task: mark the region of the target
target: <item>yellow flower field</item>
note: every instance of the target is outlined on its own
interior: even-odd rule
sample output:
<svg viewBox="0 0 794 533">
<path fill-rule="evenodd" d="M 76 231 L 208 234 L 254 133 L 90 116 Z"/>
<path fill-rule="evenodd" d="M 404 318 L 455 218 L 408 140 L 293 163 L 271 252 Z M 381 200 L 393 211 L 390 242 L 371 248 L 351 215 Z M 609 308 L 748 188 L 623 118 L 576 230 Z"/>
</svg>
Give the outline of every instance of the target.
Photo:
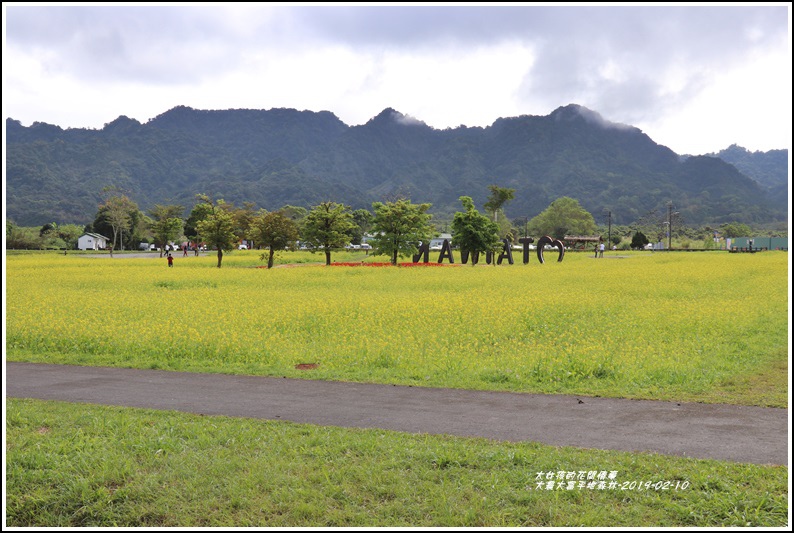
<svg viewBox="0 0 794 533">
<path fill-rule="evenodd" d="M 260 269 L 256 252 L 227 254 L 220 270 L 213 256 L 180 258 L 173 269 L 157 258 L 93 258 L 45 254 L 7 256 L 6 347 L 8 360 L 252 374 L 464 388 L 777 405 L 786 405 L 785 381 L 775 378 L 759 394 L 757 377 L 780 374 L 788 359 L 788 254 L 779 251 L 753 254 L 703 253 L 631 253 L 595 260 L 588 254 L 567 253 L 563 262 L 536 263 L 495 266 L 425 268 L 304 266 L 299 268 Z M 319 365 L 310 372 L 294 368 L 307 362 Z M 280 261 L 290 263 L 292 255 L 284 253 Z"/>
</svg>

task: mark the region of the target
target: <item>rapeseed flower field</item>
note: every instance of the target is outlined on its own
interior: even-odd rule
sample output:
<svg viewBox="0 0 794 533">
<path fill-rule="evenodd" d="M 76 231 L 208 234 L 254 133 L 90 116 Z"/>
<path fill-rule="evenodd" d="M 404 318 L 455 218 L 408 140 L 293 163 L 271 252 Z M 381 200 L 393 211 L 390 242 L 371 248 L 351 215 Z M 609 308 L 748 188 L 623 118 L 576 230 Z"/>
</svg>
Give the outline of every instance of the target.
<svg viewBox="0 0 794 533">
<path fill-rule="evenodd" d="M 47 254 L 6 256 L 6 346 L 7 360 L 249 374 L 444 387 L 786 406 L 784 389 L 771 397 L 753 395 L 751 377 L 785 370 L 788 357 L 788 257 L 787 253 L 729 254 L 725 252 L 679 253 L 627 253 L 595 260 L 590 254 L 567 253 L 564 261 L 510 265 L 445 268 L 363 268 L 314 266 L 261 269 L 253 251 L 228 254 L 219 270 L 214 256 L 178 258 L 174 269 L 158 258 L 96 258 Z M 300 256 L 284 253 L 280 261 L 288 263 Z"/>
</svg>

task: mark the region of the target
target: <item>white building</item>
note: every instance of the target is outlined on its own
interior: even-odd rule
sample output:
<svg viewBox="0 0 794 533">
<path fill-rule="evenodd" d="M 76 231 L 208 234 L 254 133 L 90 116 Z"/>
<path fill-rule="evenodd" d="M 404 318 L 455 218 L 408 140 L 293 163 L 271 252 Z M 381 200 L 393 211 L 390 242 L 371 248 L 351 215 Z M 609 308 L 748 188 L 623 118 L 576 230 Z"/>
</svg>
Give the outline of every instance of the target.
<svg viewBox="0 0 794 533">
<path fill-rule="evenodd" d="M 449 233 L 443 233 L 436 237 L 431 239 L 429 245 L 431 250 L 441 250 L 443 245 L 443 241 L 448 240 L 452 245 L 452 235 Z"/>
<path fill-rule="evenodd" d="M 80 250 L 98 250 L 107 248 L 109 239 L 98 234 L 92 233 L 85 233 L 78 238 L 78 243 L 77 248 Z"/>
</svg>

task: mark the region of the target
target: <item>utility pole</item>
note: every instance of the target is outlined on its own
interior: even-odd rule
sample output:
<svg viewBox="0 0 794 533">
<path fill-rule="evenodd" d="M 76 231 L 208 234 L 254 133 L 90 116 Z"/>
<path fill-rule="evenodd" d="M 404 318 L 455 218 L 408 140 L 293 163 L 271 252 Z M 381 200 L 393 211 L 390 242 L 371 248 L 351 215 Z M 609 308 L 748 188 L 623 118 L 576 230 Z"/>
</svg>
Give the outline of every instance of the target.
<svg viewBox="0 0 794 533">
<path fill-rule="evenodd" d="M 667 223 L 668 239 L 668 251 L 671 250 L 672 226 L 672 216 L 678 214 L 678 212 L 673 213 L 672 208 L 673 210 L 673 204 L 671 200 L 668 204 L 668 219 Z"/>
<path fill-rule="evenodd" d="M 612 246 L 611 237 L 611 210 L 607 210 L 608 224 L 608 244 L 610 250 Z"/>
</svg>

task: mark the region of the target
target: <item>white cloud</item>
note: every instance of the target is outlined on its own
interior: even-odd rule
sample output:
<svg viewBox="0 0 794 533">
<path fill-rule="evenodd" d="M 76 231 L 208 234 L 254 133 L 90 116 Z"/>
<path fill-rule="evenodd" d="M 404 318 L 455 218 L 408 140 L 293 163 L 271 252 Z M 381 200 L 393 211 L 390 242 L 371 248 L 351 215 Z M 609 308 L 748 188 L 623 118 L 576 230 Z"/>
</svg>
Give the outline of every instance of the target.
<svg viewBox="0 0 794 533">
<path fill-rule="evenodd" d="M 788 32 L 789 6 L 496 6 L 391 6 L 199 5 L 111 7 L 3 5 L 5 29 L 3 92 L 5 113 L 26 125 L 38 120 L 66 127 L 99 127 L 122 114 L 144 122 L 178 105 L 209 109 L 285 107 L 332 112 L 350 125 L 363 124 L 388 106 L 437 128 L 490 125 L 497 118 L 524 114 L 543 115 L 572 102 L 601 113 L 606 120 L 638 126 L 656 141 L 684 154 L 718 150 L 734 142 L 754 150 L 788 147 L 791 128 L 791 42 Z"/>
<path fill-rule="evenodd" d="M 698 154 L 716 152 L 735 143 L 752 151 L 779 148 L 789 148 L 791 144 L 792 114 L 791 57 L 780 48 L 747 59 L 745 63 L 725 71 L 713 74 L 711 82 L 694 97 L 660 118 L 636 125 L 651 135 L 654 140 L 671 148 L 678 153 Z"/>
</svg>

